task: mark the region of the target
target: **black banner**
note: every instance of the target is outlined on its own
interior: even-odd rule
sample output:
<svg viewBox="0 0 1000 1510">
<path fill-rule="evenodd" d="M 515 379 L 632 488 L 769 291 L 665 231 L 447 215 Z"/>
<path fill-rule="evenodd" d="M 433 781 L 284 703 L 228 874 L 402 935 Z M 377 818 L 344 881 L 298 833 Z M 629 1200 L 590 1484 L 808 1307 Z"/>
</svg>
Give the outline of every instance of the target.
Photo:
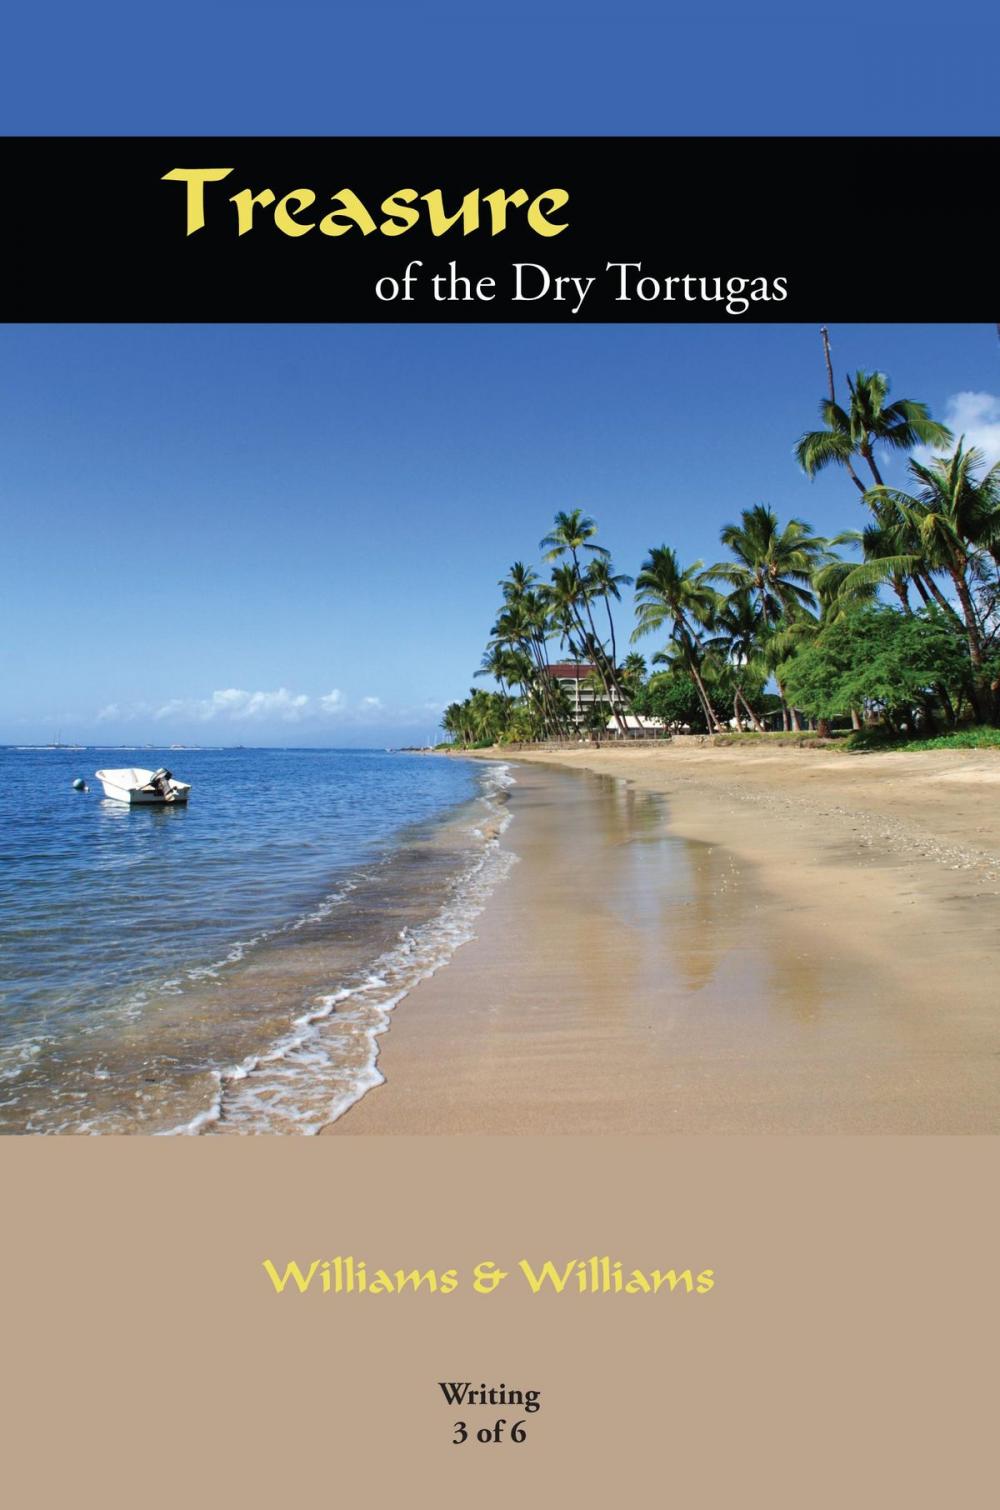
<svg viewBox="0 0 1000 1510">
<path fill-rule="evenodd" d="M 997 179 L 996 138 L 73 138 L 5 138 L 3 236 L 7 262 L 0 318 L 37 321 L 508 321 L 549 322 L 976 321 L 997 316 L 997 248 L 977 227 L 984 186 Z"/>
</svg>

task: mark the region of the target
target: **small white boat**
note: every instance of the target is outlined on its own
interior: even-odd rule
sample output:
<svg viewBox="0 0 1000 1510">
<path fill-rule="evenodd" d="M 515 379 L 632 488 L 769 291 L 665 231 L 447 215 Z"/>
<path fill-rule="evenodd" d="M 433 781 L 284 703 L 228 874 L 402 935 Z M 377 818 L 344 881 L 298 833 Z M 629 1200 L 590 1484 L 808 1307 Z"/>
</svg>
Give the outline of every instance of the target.
<svg viewBox="0 0 1000 1510">
<path fill-rule="evenodd" d="M 96 778 L 101 781 L 106 797 L 132 805 L 187 803 L 190 791 L 190 784 L 177 781 L 165 767 L 155 771 L 138 768 L 123 768 L 96 771 Z"/>
</svg>

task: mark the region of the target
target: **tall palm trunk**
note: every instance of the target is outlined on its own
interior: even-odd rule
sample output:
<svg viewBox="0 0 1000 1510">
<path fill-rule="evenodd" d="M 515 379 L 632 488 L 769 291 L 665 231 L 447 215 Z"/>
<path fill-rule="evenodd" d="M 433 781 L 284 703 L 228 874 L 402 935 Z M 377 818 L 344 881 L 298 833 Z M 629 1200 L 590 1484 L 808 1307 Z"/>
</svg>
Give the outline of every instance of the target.
<svg viewBox="0 0 1000 1510">
<path fill-rule="evenodd" d="M 879 471 L 869 442 L 866 440 L 860 447 L 861 454 L 867 463 L 870 470 L 873 476 L 876 486 L 880 487 L 884 487 L 884 483 Z"/>
<path fill-rule="evenodd" d="M 622 698 L 613 667 L 601 645 L 593 642 L 593 658 L 605 690 L 610 710 L 620 732 L 624 735 L 627 731 L 621 711 Z"/>
<path fill-rule="evenodd" d="M 908 615 L 912 616 L 913 611 L 909 601 L 906 578 L 895 572 L 892 577 L 892 586 L 904 612 Z M 874 458 L 870 443 L 866 440 L 860 447 L 860 452 L 867 464 L 877 487 L 884 487 L 884 483 Z M 915 574 L 914 581 L 922 598 L 926 602 L 925 590 Z"/>
<path fill-rule="evenodd" d="M 737 689 L 737 695 L 747 713 L 756 732 L 762 733 L 766 732 L 758 716 L 741 688 Z"/>
<path fill-rule="evenodd" d="M 605 593 L 604 598 L 609 625 L 609 630 L 611 649 L 610 667 L 613 681 L 619 701 L 626 706 L 631 706 L 633 698 L 629 688 L 623 682 L 619 671 L 615 628 L 610 603 L 610 596 Z"/>
<path fill-rule="evenodd" d="M 775 681 L 782 704 L 783 714 L 783 722 L 786 732 L 802 732 L 797 711 L 794 706 L 788 703 L 782 684 L 779 678 L 775 674 Z M 789 722 L 791 727 L 789 731 Z"/>
<path fill-rule="evenodd" d="M 569 737 L 569 730 L 563 720 L 556 688 L 550 670 L 551 666 L 546 641 L 540 633 L 537 638 L 539 662 L 542 669 L 542 676 L 556 734 L 564 738 Z"/>
<path fill-rule="evenodd" d="M 591 631 L 589 637 L 581 614 L 576 609 L 576 621 L 581 634 L 582 643 L 586 646 L 589 639 L 592 657 L 602 683 L 609 708 L 621 735 L 625 738 L 627 731 L 620 710 L 613 683 L 607 671 L 607 659 L 596 633 L 596 629 L 587 599 L 585 594 L 582 599 Z"/>
<path fill-rule="evenodd" d="M 548 668 L 548 662 L 543 640 L 533 635 L 526 643 L 537 670 L 537 694 L 543 723 L 547 736 L 562 735 L 564 730 L 554 698 L 554 690 Z"/>
<path fill-rule="evenodd" d="M 952 579 L 965 622 L 967 645 L 972 671 L 972 687 L 971 698 L 977 722 L 985 722 L 991 714 L 989 688 L 985 684 L 983 648 L 977 616 L 964 571 L 958 564 L 949 565 L 949 574 Z"/>
<path fill-rule="evenodd" d="M 912 617 L 913 613 L 912 605 L 910 604 L 906 581 L 903 577 L 898 574 L 894 573 L 892 577 L 892 586 L 905 614 Z"/>
<path fill-rule="evenodd" d="M 701 707 L 702 715 L 706 724 L 706 729 L 708 733 L 716 732 L 714 713 L 707 699 L 704 688 L 696 672 L 692 669 L 689 673 L 694 683 Z"/>
<path fill-rule="evenodd" d="M 831 403 L 836 404 L 835 386 L 830 349 L 829 332 L 824 326 L 821 330 L 830 399 Z M 865 486 L 855 471 L 849 455 L 845 460 L 846 469 L 851 479 L 862 495 L 866 492 Z"/>
<path fill-rule="evenodd" d="M 724 732 L 722 724 L 713 707 L 698 668 L 692 663 L 690 671 L 695 684 L 701 698 L 706 717 L 706 723 L 709 732 Z"/>
<path fill-rule="evenodd" d="M 613 685 L 607 676 L 604 653 L 600 643 L 580 569 L 577 551 L 573 548 L 571 555 L 581 589 L 581 597 L 590 627 L 593 644 L 599 649 L 595 655 L 595 662 L 607 695 L 610 708 L 620 733 L 624 738 L 627 732 L 614 691 Z"/>
<path fill-rule="evenodd" d="M 949 602 L 933 579 L 932 575 L 928 572 L 924 580 L 935 602 L 952 621 L 964 629 L 967 625 Z"/>
<path fill-rule="evenodd" d="M 609 625 L 609 630 L 611 649 L 611 665 L 617 687 L 621 690 L 618 674 L 618 661 L 615 630 L 609 595 L 605 594 L 604 599 Z"/>
</svg>

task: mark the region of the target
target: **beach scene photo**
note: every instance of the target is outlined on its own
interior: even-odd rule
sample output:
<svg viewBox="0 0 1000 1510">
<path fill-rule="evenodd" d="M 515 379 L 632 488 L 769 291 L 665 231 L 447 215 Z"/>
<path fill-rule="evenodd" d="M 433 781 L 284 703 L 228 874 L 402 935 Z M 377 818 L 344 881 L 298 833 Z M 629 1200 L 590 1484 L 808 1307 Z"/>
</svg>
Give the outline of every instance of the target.
<svg viewBox="0 0 1000 1510">
<path fill-rule="evenodd" d="M 1000 347 L 996 325 L 754 325 L 735 321 L 708 326 L 9 326 L 2 330 L 8 396 L 0 426 L 4 631 L 0 646 L 0 1129 L 5 1135 L 978 1134 L 1000 1132 Z"/>
</svg>

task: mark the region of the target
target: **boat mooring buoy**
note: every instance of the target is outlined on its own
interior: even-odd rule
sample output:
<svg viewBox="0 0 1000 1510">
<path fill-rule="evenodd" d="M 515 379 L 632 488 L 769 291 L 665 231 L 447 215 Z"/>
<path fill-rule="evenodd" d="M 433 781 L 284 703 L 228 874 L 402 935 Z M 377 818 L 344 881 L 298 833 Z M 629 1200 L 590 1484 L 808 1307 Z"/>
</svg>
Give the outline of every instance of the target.
<svg viewBox="0 0 1000 1510">
<path fill-rule="evenodd" d="M 82 792 L 87 792 L 87 787 L 83 778 L 78 777 L 73 780 L 72 785 L 74 790 Z"/>
</svg>

